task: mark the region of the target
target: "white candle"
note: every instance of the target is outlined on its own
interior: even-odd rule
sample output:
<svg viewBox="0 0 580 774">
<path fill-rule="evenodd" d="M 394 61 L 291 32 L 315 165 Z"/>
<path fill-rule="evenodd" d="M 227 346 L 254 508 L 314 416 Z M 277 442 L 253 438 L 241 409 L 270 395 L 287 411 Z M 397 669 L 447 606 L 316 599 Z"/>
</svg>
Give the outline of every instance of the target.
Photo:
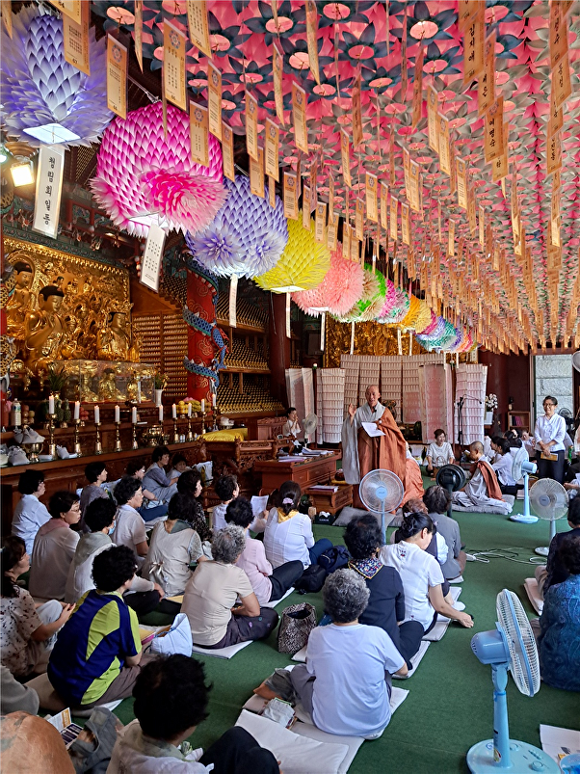
<svg viewBox="0 0 580 774">
<path fill-rule="evenodd" d="M 137 402 L 140 403 L 142 402 L 141 391 L 141 384 L 140 379 L 137 383 Z"/>
<path fill-rule="evenodd" d="M 99 406 L 95 406 L 94 413 L 94 420 L 95 424 L 99 424 L 100 422 L 100 410 Z"/>
<path fill-rule="evenodd" d="M 216 393 L 213 393 L 212 396 L 212 405 L 215 410 L 216 404 Z"/>
<path fill-rule="evenodd" d="M 163 422 L 163 405 L 159 405 L 158 409 L 159 411 L 159 422 Z"/>
<path fill-rule="evenodd" d="M 136 407 L 133 407 L 132 410 L 132 420 L 131 418 L 132 424 L 137 424 L 137 411 Z"/>
<path fill-rule="evenodd" d="M 77 421 L 80 419 L 80 402 L 76 401 L 74 405 L 74 420 Z"/>
<path fill-rule="evenodd" d="M 114 408 L 114 422 L 116 423 L 120 423 L 120 408 L 117 404 Z"/>
<path fill-rule="evenodd" d="M 49 414 L 55 414 L 55 400 L 53 395 L 50 395 L 48 401 L 48 410 Z"/>
<path fill-rule="evenodd" d="M 172 405 L 172 418 L 175 419 L 177 418 L 177 408 L 175 403 L 173 404 Z"/>
<path fill-rule="evenodd" d="M 201 399 L 201 412 L 204 413 L 205 411 L 205 399 Z"/>
<path fill-rule="evenodd" d="M 192 414 L 192 404 L 190 403 L 188 403 L 188 417 L 191 418 Z"/>
</svg>

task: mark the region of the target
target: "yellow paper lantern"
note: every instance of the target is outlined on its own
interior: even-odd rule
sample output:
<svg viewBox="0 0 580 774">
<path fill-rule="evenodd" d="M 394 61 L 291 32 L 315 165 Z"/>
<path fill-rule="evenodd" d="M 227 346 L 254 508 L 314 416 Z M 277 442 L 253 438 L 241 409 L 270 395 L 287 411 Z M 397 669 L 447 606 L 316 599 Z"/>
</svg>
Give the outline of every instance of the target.
<svg viewBox="0 0 580 774">
<path fill-rule="evenodd" d="M 413 329 L 421 313 L 421 301 L 411 294 L 410 299 L 410 304 L 409 309 L 406 315 L 403 319 L 397 326 L 403 329 Z"/>
<path fill-rule="evenodd" d="M 431 319 L 431 310 L 427 303 L 421 300 L 419 313 L 415 321 L 414 328 L 417 332 L 421 332 L 430 323 Z"/>
<path fill-rule="evenodd" d="M 311 220 L 311 231 L 303 229 L 301 213 L 298 220 L 288 220 L 288 242 L 282 256 L 274 268 L 262 275 L 255 278 L 255 282 L 263 289 L 279 293 L 294 292 L 313 289 L 322 282 L 330 267 L 330 252 L 325 244 L 316 242 L 314 235 L 314 221 Z"/>
</svg>

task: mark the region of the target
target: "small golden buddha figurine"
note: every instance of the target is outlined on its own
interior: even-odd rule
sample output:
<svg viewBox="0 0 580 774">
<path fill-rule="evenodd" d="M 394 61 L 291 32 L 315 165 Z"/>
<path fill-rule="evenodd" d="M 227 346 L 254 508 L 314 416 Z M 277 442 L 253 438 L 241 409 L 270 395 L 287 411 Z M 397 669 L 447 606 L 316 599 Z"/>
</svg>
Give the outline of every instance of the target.
<svg viewBox="0 0 580 774">
<path fill-rule="evenodd" d="M 40 290 L 38 296 L 39 311 L 28 312 L 24 319 L 25 363 L 35 371 L 46 369 L 49 363 L 59 359 L 60 351 L 66 331 L 63 321 L 58 313 L 62 304 L 64 293 L 53 285 L 47 285 Z"/>
<path fill-rule="evenodd" d="M 130 334 L 127 330 L 127 316 L 125 312 L 121 311 L 113 311 L 109 313 L 105 327 L 97 334 L 97 358 L 103 360 L 110 360 L 127 361 L 130 347 Z"/>
<path fill-rule="evenodd" d="M 98 394 L 99 400 L 106 401 L 111 401 L 122 400 L 125 398 L 117 388 L 115 378 L 115 371 L 111 368 L 106 368 L 99 382 Z"/>
</svg>

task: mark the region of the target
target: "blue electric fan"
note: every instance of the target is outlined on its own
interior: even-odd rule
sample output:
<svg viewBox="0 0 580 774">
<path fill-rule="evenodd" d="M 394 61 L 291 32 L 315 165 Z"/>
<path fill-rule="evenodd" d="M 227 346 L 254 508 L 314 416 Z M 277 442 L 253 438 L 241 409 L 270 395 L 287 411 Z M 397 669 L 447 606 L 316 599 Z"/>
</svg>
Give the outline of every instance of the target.
<svg viewBox="0 0 580 774">
<path fill-rule="evenodd" d="M 523 477 L 524 483 L 524 509 L 523 514 L 514 514 L 510 516 L 510 520 L 522 523 L 534 523 L 538 521 L 538 518 L 530 513 L 529 486 L 529 474 L 533 475 L 537 472 L 537 468 L 536 464 L 530 461 L 524 446 L 518 449 L 513 461 L 512 477 L 516 482 Z"/>
<path fill-rule="evenodd" d="M 386 542 L 386 516 L 398 508 L 404 496 L 404 487 L 400 478 L 392 472 L 384 469 L 371 470 L 364 476 L 360 483 L 359 494 L 362 503 L 372 513 L 381 516 L 381 527 L 384 541 Z"/>
<path fill-rule="evenodd" d="M 540 689 L 540 670 L 538 653 L 534 635 L 524 610 L 517 596 L 505 588 L 497 595 L 496 606 L 497 617 L 496 630 L 478 633 L 472 638 L 471 645 L 473 651 L 482 664 L 491 664 L 494 689 L 494 738 L 475 744 L 467 753 L 467 764 L 472 774 L 489 774 L 500 771 L 509 771 L 515 774 L 538 772 L 542 774 L 559 774 L 559 765 L 540 749 L 525 742 L 510 740 L 509 733 L 506 690 L 509 670 L 519 691 L 532 698 Z"/>
</svg>

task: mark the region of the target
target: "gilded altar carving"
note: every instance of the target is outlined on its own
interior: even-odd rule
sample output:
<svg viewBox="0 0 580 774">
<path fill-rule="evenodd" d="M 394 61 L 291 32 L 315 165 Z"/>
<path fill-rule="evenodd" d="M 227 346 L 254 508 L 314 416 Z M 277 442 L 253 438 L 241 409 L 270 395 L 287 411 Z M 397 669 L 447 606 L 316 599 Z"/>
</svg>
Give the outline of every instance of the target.
<svg viewBox="0 0 580 774">
<path fill-rule="evenodd" d="M 129 276 L 126 270 L 43 246 L 8 237 L 4 241 L 6 261 L 13 266 L 11 281 L 13 288 L 6 303 L 7 321 L 7 335 L 13 339 L 17 357 L 33 372 L 46 371 L 49 361 L 77 359 L 139 362 L 139 342 L 131 338 L 129 291 Z"/>
<path fill-rule="evenodd" d="M 355 323 L 354 355 L 376 356 L 399 355 L 399 349 L 397 328 L 374 322 Z M 352 324 L 340 323 L 327 316 L 326 328 L 325 367 L 340 367 L 341 355 L 350 353 Z M 404 355 L 409 355 L 409 333 L 402 332 L 402 351 Z M 413 337 L 412 342 L 412 354 L 416 355 L 426 352 Z"/>
</svg>

